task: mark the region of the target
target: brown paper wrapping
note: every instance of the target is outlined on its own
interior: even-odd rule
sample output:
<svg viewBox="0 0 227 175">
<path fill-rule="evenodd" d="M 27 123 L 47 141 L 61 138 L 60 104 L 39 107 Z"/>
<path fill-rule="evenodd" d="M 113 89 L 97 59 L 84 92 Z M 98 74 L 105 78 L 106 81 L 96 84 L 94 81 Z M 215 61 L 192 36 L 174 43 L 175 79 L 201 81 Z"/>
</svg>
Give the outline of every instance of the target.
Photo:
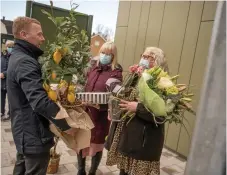
<svg viewBox="0 0 227 175">
<path fill-rule="evenodd" d="M 67 146 L 67 147 L 72 149 L 75 150 L 80 150 L 86 148 L 90 146 L 91 133 L 91 129 L 95 127 L 89 116 L 81 107 L 77 107 L 73 109 L 65 109 L 59 104 L 58 104 L 60 108 L 59 116 L 56 117 L 59 119 L 65 118 L 65 119 L 70 127 L 73 128 L 73 132 L 70 134 L 62 131 L 53 124 L 50 124 L 50 129 L 54 134 L 62 139 Z"/>
</svg>

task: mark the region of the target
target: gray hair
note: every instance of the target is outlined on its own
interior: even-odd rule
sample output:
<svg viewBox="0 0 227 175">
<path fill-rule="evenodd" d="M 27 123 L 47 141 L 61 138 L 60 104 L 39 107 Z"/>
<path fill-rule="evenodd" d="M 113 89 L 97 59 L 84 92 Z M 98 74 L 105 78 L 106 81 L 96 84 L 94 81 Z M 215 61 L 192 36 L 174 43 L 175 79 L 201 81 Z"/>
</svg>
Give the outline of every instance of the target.
<svg viewBox="0 0 227 175">
<path fill-rule="evenodd" d="M 149 55 L 152 55 L 155 59 L 155 64 L 156 66 L 160 66 L 165 72 L 169 72 L 169 70 L 165 55 L 163 51 L 164 50 L 159 49 L 161 48 L 153 47 L 147 47 L 144 52 L 145 53 Z"/>
</svg>

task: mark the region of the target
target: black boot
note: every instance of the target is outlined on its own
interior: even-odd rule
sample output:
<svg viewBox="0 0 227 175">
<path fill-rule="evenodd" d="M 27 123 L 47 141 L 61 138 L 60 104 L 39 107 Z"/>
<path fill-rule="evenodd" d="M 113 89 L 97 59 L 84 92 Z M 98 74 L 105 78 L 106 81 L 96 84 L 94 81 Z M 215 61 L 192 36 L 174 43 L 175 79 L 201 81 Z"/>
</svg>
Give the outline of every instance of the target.
<svg viewBox="0 0 227 175">
<path fill-rule="evenodd" d="M 78 171 L 77 175 L 86 175 L 85 166 L 86 162 L 86 158 L 83 158 L 82 155 L 82 151 L 80 151 L 78 155 L 77 153 L 78 167 Z"/>
<path fill-rule="evenodd" d="M 89 172 L 89 175 L 95 175 L 99 165 L 102 158 L 102 150 L 101 152 L 97 152 L 95 156 L 92 157 L 91 168 Z"/>
<path fill-rule="evenodd" d="M 126 172 L 122 169 L 121 168 L 119 175 L 129 175 L 126 173 L 124 173 Z"/>
</svg>

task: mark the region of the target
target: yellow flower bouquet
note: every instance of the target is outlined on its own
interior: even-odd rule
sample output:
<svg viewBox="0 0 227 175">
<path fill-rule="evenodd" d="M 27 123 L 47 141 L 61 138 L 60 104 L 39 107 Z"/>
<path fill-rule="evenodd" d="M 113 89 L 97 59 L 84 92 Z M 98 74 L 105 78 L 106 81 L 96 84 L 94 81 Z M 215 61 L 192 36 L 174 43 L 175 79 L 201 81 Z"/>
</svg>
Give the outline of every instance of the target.
<svg viewBox="0 0 227 175">
<path fill-rule="evenodd" d="M 163 123 L 167 122 L 171 123 L 173 122 L 178 123 L 182 123 L 181 117 L 182 117 L 185 111 L 191 112 L 191 113 L 195 114 L 190 104 L 192 100 L 190 97 L 194 95 L 186 93 L 187 87 L 185 84 L 177 84 L 173 82 L 180 76 L 170 77 L 167 72 L 165 72 L 159 67 L 154 67 L 144 71 L 142 74 L 138 84 L 139 100 L 150 112 L 154 114 L 154 120 L 156 121 L 156 124 L 161 124 L 155 118 L 158 117 L 166 117 Z"/>
</svg>

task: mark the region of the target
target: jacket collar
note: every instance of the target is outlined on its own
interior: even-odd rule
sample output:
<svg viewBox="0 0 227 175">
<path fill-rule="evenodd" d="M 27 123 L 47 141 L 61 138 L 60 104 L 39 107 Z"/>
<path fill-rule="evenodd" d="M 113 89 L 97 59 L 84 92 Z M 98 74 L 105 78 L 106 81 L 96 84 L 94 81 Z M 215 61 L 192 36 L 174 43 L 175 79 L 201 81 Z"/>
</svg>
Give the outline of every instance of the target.
<svg viewBox="0 0 227 175">
<path fill-rule="evenodd" d="M 102 65 L 100 63 L 97 67 L 98 70 L 101 71 L 107 71 L 111 70 L 111 64 L 109 65 Z"/>
<path fill-rule="evenodd" d="M 22 50 L 30 56 L 36 59 L 43 54 L 43 51 L 34 45 L 24 40 L 19 39 L 15 39 L 15 47 L 13 48 L 22 48 Z"/>
</svg>

